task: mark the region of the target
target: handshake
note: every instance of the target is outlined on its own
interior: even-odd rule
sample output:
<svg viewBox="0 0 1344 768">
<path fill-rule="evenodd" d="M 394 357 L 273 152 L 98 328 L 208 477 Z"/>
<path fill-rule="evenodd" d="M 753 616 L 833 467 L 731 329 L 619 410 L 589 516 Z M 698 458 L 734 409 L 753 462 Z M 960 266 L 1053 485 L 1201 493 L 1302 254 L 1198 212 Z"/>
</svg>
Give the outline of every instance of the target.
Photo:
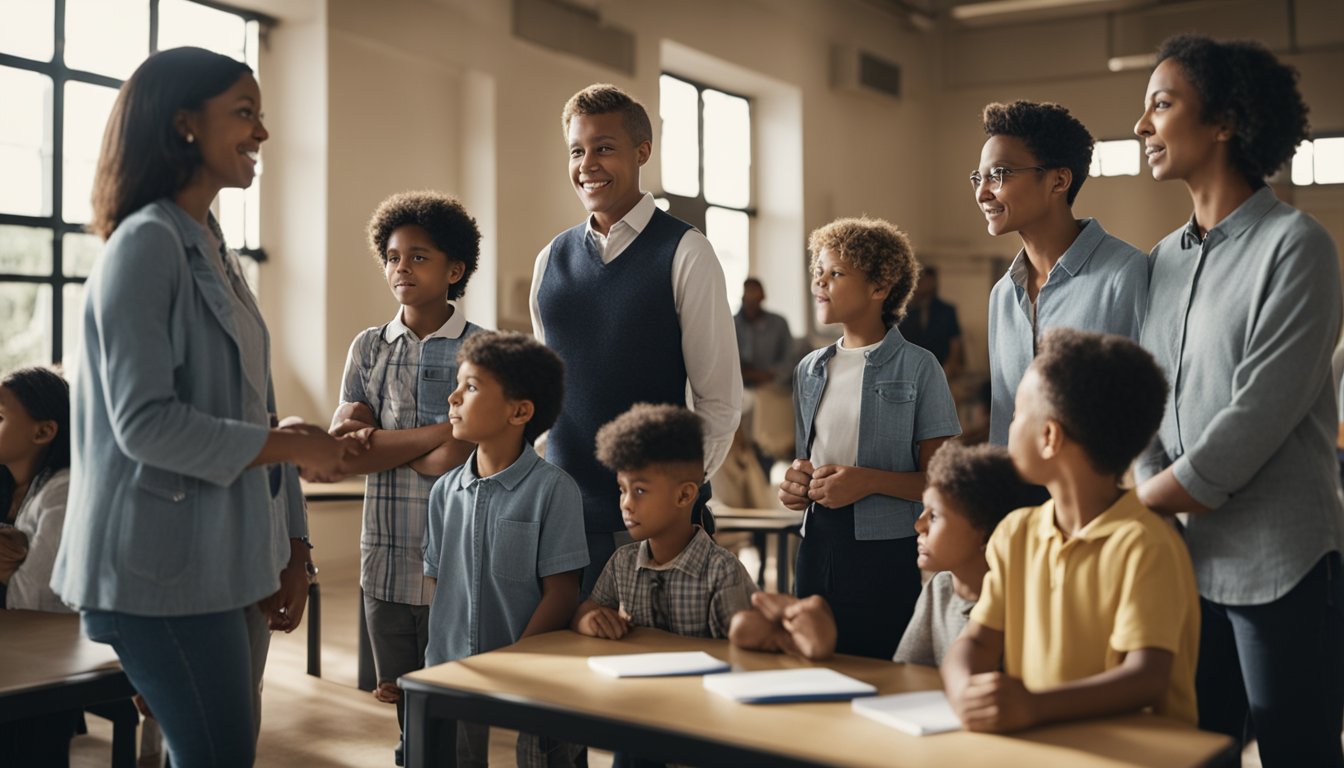
<svg viewBox="0 0 1344 768">
<path fill-rule="evenodd" d="M 376 428 L 375 418 L 367 406 L 357 403 L 343 405 L 337 413 L 330 431 L 295 417 L 289 417 L 279 422 L 272 432 L 274 437 L 286 444 L 284 460 L 296 465 L 303 479 L 310 482 L 336 482 L 351 474 L 357 474 L 347 469 L 348 465 L 368 451 L 372 434 Z"/>
<path fill-rule="evenodd" d="M 824 599 L 815 595 L 800 599 L 786 594 L 755 592 L 751 598 L 753 608 L 735 613 L 730 626 L 729 639 L 732 644 L 746 649 L 785 653 L 811 660 L 818 660 L 830 657 L 835 651 L 837 636 L 836 622 L 830 607 Z"/>
</svg>

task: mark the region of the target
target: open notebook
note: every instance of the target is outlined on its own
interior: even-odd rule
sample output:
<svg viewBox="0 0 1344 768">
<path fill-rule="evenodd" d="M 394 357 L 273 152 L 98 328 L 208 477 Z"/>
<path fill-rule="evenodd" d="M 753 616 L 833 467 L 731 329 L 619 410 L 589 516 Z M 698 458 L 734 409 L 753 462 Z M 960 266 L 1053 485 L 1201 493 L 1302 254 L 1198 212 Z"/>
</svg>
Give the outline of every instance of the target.
<svg viewBox="0 0 1344 768">
<path fill-rule="evenodd" d="M 723 672 L 730 668 L 729 664 L 705 653 L 698 652 L 669 652 L 598 656 L 588 657 L 588 666 L 595 671 L 611 677 L 647 677 L 696 675 Z"/>
<path fill-rule="evenodd" d="M 852 709 L 857 713 L 912 735 L 920 736 L 959 730 L 963 726 L 941 690 L 933 690 L 889 695 L 852 701 Z"/>
<path fill-rule="evenodd" d="M 848 700 L 860 696 L 871 696 L 877 692 L 874 686 L 826 668 L 804 668 L 798 669 L 730 673 L 703 678 L 704 687 L 717 694 L 745 703 L 780 703 L 806 701 Z"/>
</svg>

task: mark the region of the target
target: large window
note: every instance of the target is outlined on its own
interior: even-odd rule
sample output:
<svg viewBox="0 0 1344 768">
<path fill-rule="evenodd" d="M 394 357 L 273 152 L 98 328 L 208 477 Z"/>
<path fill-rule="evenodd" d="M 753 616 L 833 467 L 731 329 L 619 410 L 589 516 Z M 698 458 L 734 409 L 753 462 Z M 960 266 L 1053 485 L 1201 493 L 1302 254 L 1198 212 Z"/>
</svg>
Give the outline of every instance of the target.
<svg viewBox="0 0 1344 768">
<path fill-rule="evenodd" d="M 62 361 L 78 347 L 84 283 L 101 251 L 101 241 L 83 230 L 91 215 L 92 182 L 103 131 L 120 85 L 150 52 L 183 45 L 197 45 L 246 62 L 256 71 L 264 17 L 213 3 L 187 0 L 0 0 L 0 92 L 5 98 L 0 127 L 0 372 L 31 364 Z M 248 190 L 225 190 L 216 201 L 216 212 L 228 242 L 253 259 L 264 257 L 259 240 L 259 193 L 256 183 Z"/>
<path fill-rule="evenodd" d="M 663 188 L 659 206 L 700 229 L 712 243 L 724 269 L 730 306 L 735 312 L 741 300 L 741 287 L 749 272 L 750 259 L 751 179 L 752 148 L 751 133 L 751 106 L 748 99 L 665 73 L 660 79 L 661 161 Z"/>
<path fill-rule="evenodd" d="M 1333 184 L 1344 183 L 1344 137 L 1324 137 L 1302 142 L 1298 147 L 1291 164 L 1291 180 L 1294 185 Z"/>
</svg>

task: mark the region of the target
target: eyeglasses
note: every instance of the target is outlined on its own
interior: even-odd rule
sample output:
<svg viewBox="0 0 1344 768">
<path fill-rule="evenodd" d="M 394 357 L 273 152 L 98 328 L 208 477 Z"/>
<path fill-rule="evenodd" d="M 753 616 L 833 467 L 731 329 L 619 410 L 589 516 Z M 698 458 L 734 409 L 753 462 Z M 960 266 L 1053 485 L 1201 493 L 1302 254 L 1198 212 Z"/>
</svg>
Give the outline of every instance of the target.
<svg viewBox="0 0 1344 768">
<path fill-rule="evenodd" d="M 1006 178 L 1017 172 L 1031 170 L 1042 172 L 1048 169 L 1040 166 L 1031 166 L 1018 168 L 996 167 L 989 170 L 987 179 L 992 182 L 992 191 L 999 191 Z M 978 170 L 970 173 L 969 179 L 974 189 L 978 191 L 986 180 Z"/>
</svg>

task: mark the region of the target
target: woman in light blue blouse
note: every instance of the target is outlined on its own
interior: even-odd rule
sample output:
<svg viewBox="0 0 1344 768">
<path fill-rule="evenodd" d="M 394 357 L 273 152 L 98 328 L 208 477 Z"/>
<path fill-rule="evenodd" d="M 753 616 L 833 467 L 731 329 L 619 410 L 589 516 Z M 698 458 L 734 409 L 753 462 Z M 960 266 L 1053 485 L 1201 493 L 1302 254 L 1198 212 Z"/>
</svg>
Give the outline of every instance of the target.
<svg viewBox="0 0 1344 768">
<path fill-rule="evenodd" d="M 333 474 L 349 445 L 310 425 L 274 428 L 268 331 L 209 208 L 221 188 L 245 188 L 253 182 L 259 146 L 267 139 L 257 84 L 247 65 L 198 48 L 182 48 L 154 54 L 123 85 L 109 120 L 96 174 L 92 230 L 108 240 L 103 256 L 90 279 L 83 317 L 83 350 L 74 381 L 73 452 L 68 514 L 51 585 L 66 603 L 80 610 L 88 637 L 113 645 L 129 678 L 160 722 L 174 766 L 251 765 L 260 710 L 257 692 L 270 628 L 292 630 L 301 616 L 307 584 L 306 520 L 295 467 Z"/>
<path fill-rule="evenodd" d="M 1152 252 L 1149 309 L 1141 340 L 1164 368 L 1173 392 L 1156 441 L 1136 465 L 1140 499 L 1159 513 L 1186 513 L 1187 538 L 1202 597 L 1201 644 L 1196 683 L 1201 727 L 1245 739 L 1252 725 L 1264 766 L 1344 766 L 1340 737 L 1344 706 L 1344 581 L 1340 561 L 1344 530 L 1334 445 L 1337 423 L 1330 360 L 1340 328 L 1341 300 L 1338 255 L 1330 236 L 1313 218 L 1278 200 L 1264 179 L 1283 165 L 1307 135 L 1306 108 L 1296 86 L 1297 73 L 1255 42 L 1220 43 L 1201 36 L 1180 36 L 1163 43 L 1135 131 L 1143 140 L 1154 179 L 1184 181 L 1195 209 L 1189 222 L 1161 241 Z"/>
</svg>

